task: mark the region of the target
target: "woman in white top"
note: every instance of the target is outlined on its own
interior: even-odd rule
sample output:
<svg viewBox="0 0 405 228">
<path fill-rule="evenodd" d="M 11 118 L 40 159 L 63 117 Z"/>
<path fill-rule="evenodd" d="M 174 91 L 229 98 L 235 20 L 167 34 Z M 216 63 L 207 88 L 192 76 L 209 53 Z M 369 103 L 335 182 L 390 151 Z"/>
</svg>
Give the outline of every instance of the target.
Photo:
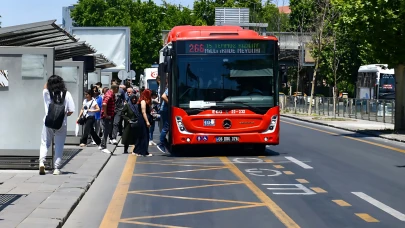
<svg viewBox="0 0 405 228">
<path fill-rule="evenodd" d="M 100 146 L 101 142 L 101 140 L 95 131 L 94 126 L 96 120 L 95 118 L 95 114 L 100 111 L 100 109 L 95 99 L 93 99 L 93 91 L 91 88 L 84 93 L 85 97 L 82 108 L 78 117 L 77 121 L 77 123 L 82 115 L 85 117 L 84 132 L 82 136 L 80 142 L 80 146 L 84 148 L 87 144 L 88 135 L 90 134 L 94 142 L 99 146 Z"/>
<path fill-rule="evenodd" d="M 66 88 L 63 80 L 60 76 L 52 75 L 48 80 L 44 87 L 43 94 L 44 103 L 45 107 L 45 116 L 43 120 L 45 123 L 45 119 L 48 112 L 48 108 L 51 102 L 50 93 L 53 94 L 52 98 L 56 101 L 62 100 L 63 94 L 65 92 L 64 106 L 65 104 L 65 112 L 66 114 L 61 128 L 57 130 L 46 127 L 44 124 L 41 136 L 41 141 L 39 163 L 40 161 L 39 170 L 40 175 L 45 175 L 45 159 L 48 153 L 48 148 L 51 146 L 52 140 L 54 137 L 55 149 L 54 175 L 59 175 L 63 152 L 67 131 L 67 116 L 70 116 L 75 110 L 75 105 L 72 97 L 70 93 Z"/>
</svg>

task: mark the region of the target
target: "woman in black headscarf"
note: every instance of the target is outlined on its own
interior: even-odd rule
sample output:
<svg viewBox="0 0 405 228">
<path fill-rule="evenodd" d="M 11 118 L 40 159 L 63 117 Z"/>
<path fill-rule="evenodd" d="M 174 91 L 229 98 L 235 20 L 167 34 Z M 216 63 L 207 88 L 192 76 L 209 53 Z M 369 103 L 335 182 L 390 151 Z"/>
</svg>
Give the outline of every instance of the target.
<svg viewBox="0 0 405 228">
<path fill-rule="evenodd" d="M 130 145 L 135 145 L 136 141 L 136 134 L 135 129 L 131 128 L 131 126 L 130 122 L 136 120 L 137 118 L 135 105 L 137 105 L 138 97 L 134 94 L 132 94 L 129 99 L 129 101 L 124 107 L 122 113 L 122 117 L 124 120 L 124 130 L 122 138 L 122 144 L 124 144 L 124 153 L 128 153 L 129 144 Z"/>
</svg>

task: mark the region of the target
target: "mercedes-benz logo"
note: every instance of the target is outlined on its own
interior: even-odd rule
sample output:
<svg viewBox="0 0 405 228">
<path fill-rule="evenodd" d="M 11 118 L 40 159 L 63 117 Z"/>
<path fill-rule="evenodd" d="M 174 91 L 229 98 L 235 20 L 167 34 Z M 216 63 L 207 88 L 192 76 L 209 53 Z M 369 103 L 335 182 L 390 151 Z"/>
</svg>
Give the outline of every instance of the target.
<svg viewBox="0 0 405 228">
<path fill-rule="evenodd" d="M 232 125 L 231 121 L 229 119 L 225 119 L 222 124 L 223 128 L 226 129 L 230 129 Z"/>
</svg>

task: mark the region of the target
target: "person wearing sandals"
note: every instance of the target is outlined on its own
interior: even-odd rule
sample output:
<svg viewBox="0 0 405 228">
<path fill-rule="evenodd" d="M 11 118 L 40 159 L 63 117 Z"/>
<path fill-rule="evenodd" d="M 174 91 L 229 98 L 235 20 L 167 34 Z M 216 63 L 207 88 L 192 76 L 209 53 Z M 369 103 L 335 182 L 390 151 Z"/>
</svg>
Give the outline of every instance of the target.
<svg viewBox="0 0 405 228">
<path fill-rule="evenodd" d="M 124 120 L 124 129 L 121 141 L 122 144 L 124 144 L 124 154 L 128 153 L 129 144 L 130 145 L 135 145 L 137 136 L 136 135 L 133 128 L 131 128 L 131 126 L 130 122 L 135 120 L 137 117 L 135 113 L 138 110 L 134 107 L 138 105 L 137 104 L 138 98 L 136 94 L 131 94 L 128 99 L 128 103 L 126 103 L 122 111 L 122 117 Z"/>
<path fill-rule="evenodd" d="M 151 90 L 145 89 L 140 96 L 139 100 L 137 105 L 130 104 L 131 108 L 133 108 L 137 116 L 138 121 L 140 129 L 140 133 L 137 139 L 135 147 L 134 152 L 137 156 L 153 156 L 148 152 L 149 142 L 149 133 L 150 123 L 152 119 L 151 112 Z"/>
<path fill-rule="evenodd" d="M 93 97 L 93 91 L 94 90 L 90 89 L 84 93 L 85 97 L 82 108 L 78 117 L 77 121 L 78 123 L 81 116 L 85 117 L 84 132 L 80 140 L 80 146 L 83 147 L 87 146 L 87 141 L 89 134 L 90 134 L 94 142 L 100 147 L 101 141 L 94 128 L 95 122 L 96 122 L 96 118 L 95 117 L 96 113 L 100 111 L 100 107 L 98 106 L 97 102 Z"/>
</svg>

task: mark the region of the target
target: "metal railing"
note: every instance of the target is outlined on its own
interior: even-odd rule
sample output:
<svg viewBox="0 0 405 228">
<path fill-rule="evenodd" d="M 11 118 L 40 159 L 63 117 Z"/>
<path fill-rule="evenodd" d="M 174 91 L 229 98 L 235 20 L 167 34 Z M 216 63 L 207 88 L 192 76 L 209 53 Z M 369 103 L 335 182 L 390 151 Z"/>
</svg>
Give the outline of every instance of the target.
<svg viewBox="0 0 405 228">
<path fill-rule="evenodd" d="M 350 118 L 373 121 L 377 122 L 390 123 L 394 124 L 395 106 L 395 100 L 389 100 L 377 99 L 379 100 L 367 99 L 341 98 L 336 98 L 336 117 Z M 290 96 L 280 95 L 280 108 L 283 112 L 295 114 L 302 113 L 308 113 L 308 109 L 310 104 L 310 96 Z M 312 113 L 322 116 L 334 117 L 333 108 L 333 97 L 314 97 L 312 104 Z"/>
</svg>

